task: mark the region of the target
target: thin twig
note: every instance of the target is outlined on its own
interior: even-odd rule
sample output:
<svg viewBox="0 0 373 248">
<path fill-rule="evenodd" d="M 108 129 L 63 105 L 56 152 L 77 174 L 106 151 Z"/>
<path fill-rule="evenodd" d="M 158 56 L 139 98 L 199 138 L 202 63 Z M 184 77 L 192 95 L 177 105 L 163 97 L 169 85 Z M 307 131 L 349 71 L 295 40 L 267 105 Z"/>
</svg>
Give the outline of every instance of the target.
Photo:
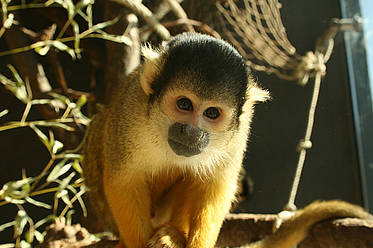
<svg viewBox="0 0 373 248">
<path fill-rule="evenodd" d="M 32 104 L 31 102 L 28 102 L 26 105 L 24 112 L 21 119 L 20 123 L 23 123 L 21 124 L 25 123 L 27 117 L 31 108 Z"/>
<path fill-rule="evenodd" d="M 76 194 L 73 197 L 70 201 L 71 205 L 72 204 L 82 196 L 82 195 L 86 192 L 82 190 L 80 191 Z M 60 218 L 65 215 L 70 208 L 67 204 L 64 209 L 61 212 L 59 216 L 59 218 Z"/>
<path fill-rule="evenodd" d="M 74 36 L 69 36 L 71 37 L 60 38 L 62 39 L 50 40 L 36 42 L 28 46 L 22 47 L 17 48 L 0 52 L 0 57 L 3 56 L 29 51 L 38 48 L 50 45 L 54 44 L 53 43 L 53 41 L 59 41 L 63 43 L 71 41 L 73 41 L 77 38 Z M 119 37 L 106 34 L 99 34 L 95 33 L 91 34 L 86 34 L 82 37 L 83 33 L 79 35 L 79 39 L 96 38 L 107 40 L 115 42 L 120 42 L 130 46 L 131 42 L 127 37 L 121 36 Z"/>
<path fill-rule="evenodd" d="M 148 24 L 162 39 L 167 40 L 171 37 L 171 36 L 168 30 L 162 25 L 161 25 L 157 19 L 149 9 L 144 5 L 141 2 L 132 0 L 111 0 L 113 1 L 122 4 L 127 7 L 129 8 L 144 19 Z"/>
<path fill-rule="evenodd" d="M 202 22 L 196 20 L 190 19 L 178 19 L 174 21 L 162 22 L 162 25 L 166 27 L 172 27 L 174 26 L 187 24 L 191 25 L 196 26 L 205 33 L 209 34 L 215 37 L 216 38 L 221 39 L 221 38 L 220 34 L 208 25 Z"/>
<path fill-rule="evenodd" d="M 6 123 L 6 124 L 0 126 L 0 131 L 2 131 L 23 127 L 29 127 L 33 125 L 36 126 L 43 126 L 50 127 L 52 126 L 59 127 L 63 128 L 68 131 L 72 131 L 76 130 L 72 127 L 68 126 L 63 123 L 76 123 L 76 119 L 75 121 L 74 118 L 66 118 L 64 119 L 54 119 L 46 121 L 45 120 L 41 120 L 25 122 L 15 121 Z M 87 123 L 79 122 L 77 123 L 81 124 L 85 124 Z"/>
<path fill-rule="evenodd" d="M 174 13 L 179 19 L 188 19 L 188 17 L 186 13 L 179 3 L 178 1 L 174 0 L 165 0 L 169 5 L 171 9 Z M 193 27 L 190 23 L 186 22 L 185 21 L 186 28 L 188 32 L 193 32 L 195 31 Z"/>
<path fill-rule="evenodd" d="M 27 4 L 17 5 L 7 6 L 7 10 L 9 11 L 13 11 L 25 9 L 38 8 L 56 7 L 58 7 L 62 8 L 62 6 L 54 5 L 47 5 L 43 3 L 39 4 L 40 3 L 36 3 L 32 4 Z"/>
</svg>

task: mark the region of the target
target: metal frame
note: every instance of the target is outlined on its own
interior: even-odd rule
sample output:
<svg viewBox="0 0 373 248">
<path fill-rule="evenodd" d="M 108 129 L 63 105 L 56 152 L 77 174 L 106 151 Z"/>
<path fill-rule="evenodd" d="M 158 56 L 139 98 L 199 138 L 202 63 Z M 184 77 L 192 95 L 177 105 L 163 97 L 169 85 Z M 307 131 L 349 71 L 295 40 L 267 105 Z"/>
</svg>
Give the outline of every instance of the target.
<svg viewBox="0 0 373 248">
<path fill-rule="evenodd" d="M 373 100 L 371 91 L 373 86 L 373 70 L 369 75 L 366 49 L 364 45 L 364 29 L 362 32 L 348 31 L 344 33 L 348 71 L 349 71 L 350 85 L 356 137 L 357 151 L 360 167 L 362 195 L 364 207 L 373 213 Z M 356 18 L 361 16 L 360 2 L 355 0 L 340 0 L 341 8 L 341 18 Z M 373 58 L 370 58 L 370 62 L 373 63 Z"/>
</svg>

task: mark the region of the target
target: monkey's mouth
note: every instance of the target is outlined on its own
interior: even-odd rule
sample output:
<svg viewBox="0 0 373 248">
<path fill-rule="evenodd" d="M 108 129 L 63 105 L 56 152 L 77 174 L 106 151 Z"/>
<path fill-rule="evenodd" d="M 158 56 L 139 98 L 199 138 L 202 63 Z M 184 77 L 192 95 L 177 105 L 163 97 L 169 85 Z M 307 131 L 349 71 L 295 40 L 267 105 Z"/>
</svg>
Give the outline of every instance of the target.
<svg viewBox="0 0 373 248">
<path fill-rule="evenodd" d="M 194 156 L 200 154 L 203 150 L 203 148 L 197 145 L 189 145 L 183 144 L 179 142 L 169 138 L 168 141 L 168 143 L 173 151 L 178 155 L 181 156 L 189 157 Z"/>
</svg>

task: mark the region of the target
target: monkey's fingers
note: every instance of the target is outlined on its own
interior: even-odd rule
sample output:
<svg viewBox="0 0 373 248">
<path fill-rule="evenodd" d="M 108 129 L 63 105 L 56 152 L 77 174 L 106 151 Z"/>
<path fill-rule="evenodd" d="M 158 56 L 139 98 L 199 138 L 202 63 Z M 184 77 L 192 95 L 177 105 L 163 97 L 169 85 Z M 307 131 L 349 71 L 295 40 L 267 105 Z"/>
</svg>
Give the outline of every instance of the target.
<svg viewBox="0 0 373 248">
<path fill-rule="evenodd" d="M 153 236 L 148 242 L 147 244 L 147 248 L 185 248 L 186 244 L 186 240 L 183 234 L 179 231 L 173 227 L 169 225 L 165 225 L 160 228 L 157 231 Z"/>
</svg>

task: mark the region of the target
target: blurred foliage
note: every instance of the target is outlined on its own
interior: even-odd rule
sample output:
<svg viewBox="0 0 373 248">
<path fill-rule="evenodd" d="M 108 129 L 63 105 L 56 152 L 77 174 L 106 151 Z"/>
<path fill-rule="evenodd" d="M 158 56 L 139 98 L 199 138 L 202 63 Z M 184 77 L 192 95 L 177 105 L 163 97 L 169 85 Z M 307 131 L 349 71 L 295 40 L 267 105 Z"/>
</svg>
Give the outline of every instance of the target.
<svg viewBox="0 0 373 248">
<path fill-rule="evenodd" d="M 50 91 L 45 98 L 34 99 L 32 93 L 30 85 L 27 78 L 22 78 L 12 65 L 8 65 L 9 75 L 0 74 L 0 83 L 25 105 L 21 119 L 1 124 L 0 131 L 21 128 L 31 128 L 49 153 L 49 160 L 40 173 L 34 177 L 29 177 L 24 169 L 22 173 L 22 179 L 5 183 L 0 190 L 0 208 L 5 205 L 12 204 L 17 207 L 18 211 L 15 217 L 7 223 L 0 223 L 0 232 L 9 228 L 13 228 L 14 238 L 14 243 L 8 244 L 0 244 L 0 248 L 11 247 L 31 247 L 38 243 L 42 243 L 45 235 L 45 225 L 56 221 L 71 224 L 73 211 L 73 203 L 78 202 L 84 215 L 86 215 L 86 208 L 81 196 L 86 192 L 81 176 L 82 170 L 80 164 L 83 158 L 79 153 L 81 145 L 73 150 L 64 149 L 64 144 L 55 137 L 55 129 L 62 129 L 73 132 L 77 127 L 88 125 L 89 119 L 82 112 L 82 108 L 87 101 L 86 95 L 82 95 L 74 101 L 63 95 Z M 0 51 L 0 57 L 32 50 L 42 56 L 46 55 L 51 48 L 67 53 L 74 59 L 81 57 L 80 40 L 88 38 L 96 38 L 113 41 L 127 45 L 131 45 L 131 41 L 124 35 L 112 35 L 105 32 L 104 28 L 115 23 L 117 19 L 94 24 L 92 17 L 93 0 L 74 1 L 70 0 L 26 1 L 0 0 L 1 7 L 0 12 L 0 40 L 11 27 L 19 24 L 14 13 L 18 10 L 26 11 L 33 8 L 46 9 L 51 7 L 64 9 L 67 15 L 67 20 L 59 32 L 53 39 L 38 41 L 24 47 Z M 57 117 L 52 119 L 28 120 L 30 110 L 37 105 L 46 105 L 55 112 Z M 33 220 L 26 209 L 29 204 L 42 208 L 48 209 L 50 214 L 39 220 Z M 53 194 L 53 202 L 41 202 L 38 197 L 46 194 Z M 13 109 L 4 109 L 0 108 L 0 118 L 6 116 Z M 76 20 L 77 15 L 85 21 L 84 25 L 79 24 Z M 73 32 L 73 36 L 66 36 L 65 32 L 69 27 Z"/>
<path fill-rule="evenodd" d="M 86 102 L 85 96 L 83 96 L 75 102 L 71 102 L 67 97 L 54 93 L 50 93 L 51 99 L 32 99 L 32 95 L 30 90 L 26 83 L 22 80 L 13 67 L 9 66 L 14 75 L 12 80 L 0 74 L 0 82 L 6 86 L 17 98 L 25 104 L 25 108 L 21 120 L 9 122 L 0 126 L 0 131 L 23 127 L 27 127 L 31 128 L 48 151 L 50 158 L 42 171 L 35 177 L 31 177 L 27 176 L 25 171 L 22 172 L 22 179 L 15 181 L 10 181 L 3 185 L 0 191 L 0 207 L 7 204 L 13 204 L 18 207 L 18 212 L 14 219 L 7 223 L 0 225 L 0 231 L 13 226 L 14 232 L 15 244 L 0 245 L 0 247 L 30 247 L 35 240 L 41 243 L 45 234 L 40 228 L 44 224 L 55 221 L 62 221 L 66 223 L 71 223 L 71 216 L 74 212 L 73 207 L 73 202 L 78 201 L 85 216 L 86 210 L 82 197 L 86 190 L 81 177 L 82 170 L 80 164 L 83 157 L 78 153 L 79 147 L 75 150 L 64 150 L 64 144 L 54 137 L 53 127 L 63 128 L 70 131 L 75 130 L 69 123 L 88 125 L 89 119 L 81 113 L 81 108 Z M 45 120 L 27 121 L 28 114 L 33 105 L 46 104 L 54 107 L 55 111 L 60 114 L 60 118 L 51 120 Z M 28 214 L 23 205 L 27 203 L 50 210 L 50 215 L 40 220 L 34 221 Z M 49 193 L 54 193 L 54 200 L 52 204 L 39 201 L 33 197 Z M 58 207 L 61 202 L 64 206 L 60 212 Z M 2 116 L 6 115 L 7 110 L 2 110 Z"/>
<path fill-rule="evenodd" d="M 54 40 L 38 41 L 28 46 L 4 51 L 0 51 L 0 56 L 2 56 L 33 50 L 41 55 L 45 55 L 51 47 L 54 47 L 61 51 L 67 52 L 73 59 L 80 58 L 80 40 L 88 38 L 99 38 L 125 44 L 130 46 L 132 43 L 128 37 L 124 35 L 111 35 L 102 30 L 118 21 L 115 19 L 93 25 L 92 16 L 92 11 L 94 0 L 84 0 L 78 1 L 75 5 L 72 0 L 60 0 L 38 1 L 31 1 L 31 3 L 25 3 L 28 1 L 22 1 L 22 4 L 18 5 L 10 5 L 16 1 L 8 0 L 0 0 L 1 6 L 2 22 L 2 26 L 0 29 L 0 39 L 6 30 L 17 24 L 17 20 L 15 20 L 12 11 L 33 8 L 40 8 L 59 7 L 65 9 L 68 16 L 68 20 L 63 27 Z M 89 26 L 86 30 L 82 31 L 80 26 L 74 19 L 77 15 L 83 18 Z M 70 37 L 63 37 L 68 27 L 72 26 L 73 33 L 74 35 Z M 65 43 L 73 41 L 73 47 L 70 47 Z"/>
</svg>

